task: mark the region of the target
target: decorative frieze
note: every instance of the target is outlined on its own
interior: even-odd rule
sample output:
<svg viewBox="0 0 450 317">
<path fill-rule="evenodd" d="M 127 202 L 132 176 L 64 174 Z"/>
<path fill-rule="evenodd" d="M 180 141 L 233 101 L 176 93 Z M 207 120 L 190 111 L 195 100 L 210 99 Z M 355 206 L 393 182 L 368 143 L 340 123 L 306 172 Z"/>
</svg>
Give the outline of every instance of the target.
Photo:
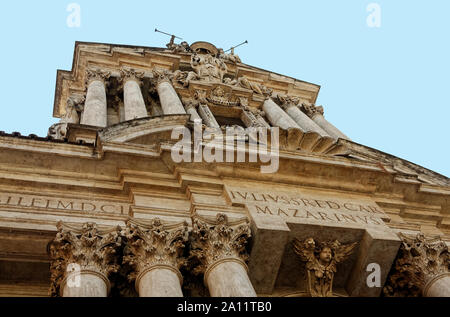
<svg viewBox="0 0 450 317">
<path fill-rule="evenodd" d="M 334 276 L 337 271 L 337 264 L 346 260 L 353 252 L 357 243 L 347 244 L 343 245 L 338 241 L 317 242 L 313 238 L 309 238 L 303 241 L 294 240 L 293 243 L 294 252 L 299 256 L 302 261 L 306 262 L 308 293 L 313 297 L 329 297 L 333 296 L 333 282 Z"/>
<path fill-rule="evenodd" d="M 398 234 L 403 241 L 396 260 L 393 266 L 383 291 L 385 296 L 418 297 L 427 294 L 427 290 L 438 277 L 444 276 L 450 274 L 450 255 L 447 244 L 439 238 L 428 238 L 421 233 L 416 235 Z"/>
<path fill-rule="evenodd" d="M 65 224 L 60 221 L 57 225 L 58 231 L 54 240 L 48 246 L 48 250 L 51 260 L 50 273 L 51 271 L 51 281 L 50 296 L 57 296 L 61 294 L 66 282 L 68 273 L 75 274 L 74 278 L 77 280 L 77 274 L 88 272 L 93 275 L 101 276 L 109 288 L 109 283 L 107 279 L 111 273 L 117 272 L 119 268 L 117 254 L 117 250 L 121 245 L 120 228 L 116 227 L 105 230 L 100 230 L 95 223 L 86 223 L 81 226 L 76 226 Z M 84 281 L 78 280 L 81 284 Z M 82 285 L 72 285 L 79 287 Z"/>
</svg>

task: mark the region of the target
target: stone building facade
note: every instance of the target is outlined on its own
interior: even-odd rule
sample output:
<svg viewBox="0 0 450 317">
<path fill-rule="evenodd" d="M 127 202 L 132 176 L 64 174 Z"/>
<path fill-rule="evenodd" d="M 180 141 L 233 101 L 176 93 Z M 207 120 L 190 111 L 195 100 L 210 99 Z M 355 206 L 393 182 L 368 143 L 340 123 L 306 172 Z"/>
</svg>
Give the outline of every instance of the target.
<svg viewBox="0 0 450 317">
<path fill-rule="evenodd" d="M 76 42 L 72 71 L 58 71 L 53 114 L 60 122 L 50 127 L 48 137 L 0 133 L 0 296 L 281 296 L 450 296 L 449 252 L 450 230 L 450 179 L 412 163 L 352 141 L 324 117 L 324 108 L 315 104 L 320 86 L 244 64 L 237 55 L 229 54 L 207 42 L 171 44 L 166 48 L 159 48 Z M 192 131 L 198 126 L 203 137 L 188 156 L 213 148 L 215 153 L 228 150 L 230 160 L 173 161 L 172 150 L 179 140 L 172 137 L 173 130 L 182 127 Z M 261 167 L 267 164 L 262 156 L 250 159 L 255 146 L 276 144 L 277 170 L 263 173 Z M 262 141 L 246 136 L 243 142 L 244 159 L 239 161 L 234 136 L 248 128 L 279 132 Z M 227 148 L 220 136 L 231 130 L 232 149 Z"/>
</svg>

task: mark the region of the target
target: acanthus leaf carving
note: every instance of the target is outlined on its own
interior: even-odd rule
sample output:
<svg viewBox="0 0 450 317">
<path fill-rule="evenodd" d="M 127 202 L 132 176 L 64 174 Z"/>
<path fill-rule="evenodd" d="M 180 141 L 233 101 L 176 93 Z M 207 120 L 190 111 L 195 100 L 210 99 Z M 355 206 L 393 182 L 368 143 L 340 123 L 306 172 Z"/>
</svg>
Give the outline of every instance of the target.
<svg viewBox="0 0 450 317">
<path fill-rule="evenodd" d="M 246 244 L 251 236 L 251 232 L 248 219 L 247 218 L 234 222 L 230 222 L 225 214 L 219 213 L 213 221 L 202 218 L 198 215 L 193 218 L 193 225 L 191 247 L 190 258 L 197 261 L 198 265 L 193 270 L 194 274 L 204 273 L 211 265 L 221 260 L 230 258 L 237 259 L 244 262 L 248 260 L 248 255 L 246 251 Z"/>
<path fill-rule="evenodd" d="M 50 273 L 51 271 L 51 287 L 49 292 L 51 296 L 58 296 L 69 264 L 75 264 L 79 266 L 80 271 L 88 270 L 102 274 L 106 278 L 112 273 L 117 272 L 120 266 L 118 264 L 117 250 L 121 247 L 120 227 L 116 227 L 105 230 L 99 230 L 95 223 L 84 223 L 81 227 L 65 224 L 60 221 L 57 225 L 58 231 L 54 240 L 49 243 L 48 250 L 51 260 Z"/>
<path fill-rule="evenodd" d="M 294 251 L 306 265 L 308 289 L 308 291 L 311 297 L 329 297 L 333 296 L 333 291 L 332 291 L 334 276 L 337 271 L 337 264 L 346 260 L 353 252 L 357 244 L 358 243 L 342 244 L 337 240 L 334 241 L 318 242 L 311 238 L 301 241 L 294 238 L 293 245 Z"/>
<path fill-rule="evenodd" d="M 405 297 L 417 297 L 421 296 L 425 286 L 430 280 L 437 276 L 450 272 L 450 255 L 447 244 L 439 238 L 427 238 L 424 234 L 420 233 L 416 235 L 401 234 L 402 243 L 396 260 L 392 268 L 383 291 L 384 296 Z"/>
<path fill-rule="evenodd" d="M 177 270 L 187 262 L 182 256 L 185 244 L 188 240 L 188 225 L 186 222 L 174 224 L 165 224 L 158 218 L 154 218 L 148 223 L 139 222 L 130 219 L 127 223 L 127 227 L 122 233 L 127 241 L 124 251 L 123 263 L 127 265 L 132 269 L 128 276 L 129 281 L 133 281 L 142 273 L 154 266 L 159 265 L 169 266 Z"/>
</svg>

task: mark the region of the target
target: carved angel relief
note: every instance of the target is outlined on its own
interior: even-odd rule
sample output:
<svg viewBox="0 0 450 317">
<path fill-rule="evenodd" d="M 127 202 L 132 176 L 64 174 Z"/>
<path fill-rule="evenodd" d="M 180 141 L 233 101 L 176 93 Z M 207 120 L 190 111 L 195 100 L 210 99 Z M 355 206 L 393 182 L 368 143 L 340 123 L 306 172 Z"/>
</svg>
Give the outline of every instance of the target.
<svg viewBox="0 0 450 317">
<path fill-rule="evenodd" d="M 352 254 L 357 243 L 354 243 L 343 245 L 337 240 L 328 242 L 317 243 L 313 238 L 309 238 L 304 241 L 294 240 L 293 245 L 294 252 L 299 255 L 302 261 L 306 262 L 308 291 L 312 297 L 329 297 L 333 296 L 332 289 L 334 276 L 336 272 L 336 268 L 337 264 L 344 261 Z"/>
</svg>

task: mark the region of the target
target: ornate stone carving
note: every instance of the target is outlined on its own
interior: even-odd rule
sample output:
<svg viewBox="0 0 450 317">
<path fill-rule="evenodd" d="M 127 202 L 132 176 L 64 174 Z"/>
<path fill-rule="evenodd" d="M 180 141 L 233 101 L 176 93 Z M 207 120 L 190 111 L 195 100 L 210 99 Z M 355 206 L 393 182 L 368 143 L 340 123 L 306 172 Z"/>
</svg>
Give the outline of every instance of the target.
<svg viewBox="0 0 450 317">
<path fill-rule="evenodd" d="M 78 112 L 82 112 L 83 108 L 83 104 L 85 100 L 84 96 L 71 95 L 68 99 L 66 104 L 65 113 L 61 117 L 60 121 L 58 123 L 54 124 L 50 127 L 48 131 L 48 135 L 55 139 L 64 139 L 67 134 L 67 123 L 79 124 L 80 120 Z"/>
<path fill-rule="evenodd" d="M 292 97 L 285 95 L 278 94 L 276 97 L 276 98 L 280 105 L 283 110 L 285 110 L 292 106 L 296 106 L 297 107 L 300 101 L 301 100 L 297 97 Z"/>
<path fill-rule="evenodd" d="M 223 49 L 221 48 L 219 48 L 218 51 L 218 58 L 222 59 L 226 61 L 229 61 L 233 63 L 241 63 L 241 60 L 239 56 L 234 54 L 233 52 L 230 54 L 225 53 Z"/>
<path fill-rule="evenodd" d="M 155 79 L 158 85 L 160 83 L 163 81 L 167 81 L 167 82 L 171 83 L 173 78 L 174 78 L 174 73 L 168 70 L 159 68 L 156 68 L 152 70 L 154 80 Z"/>
<path fill-rule="evenodd" d="M 396 260 L 390 273 L 383 291 L 385 296 L 406 296 L 408 297 L 421 296 L 426 284 L 435 277 L 450 272 L 450 254 L 447 245 L 439 238 L 427 238 L 421 233 L 414 236 L 412 235 L 400 234 L 400 237 L 403 241 Z"/>
<path fill-rule="evenodd" d="M 206 99 L 210 102 L 217 105 L 226 106 L 237 106 L 240 104 L 240 100 L 236 97 L 230 92 L 226 92 L 221 86 L 217 86 L 217 87 L 212 90 L 211 89 L 210 96 Z"/>
<path fill-rule="evenodd" d="M 262 84 L 256 83 L 249 81 L 247 77 L 243 76 L 236 79 L 225 78 L 224 83 L 240 87 L 251 90 L 257 94 L 262 95 L 266 97 L 270 97 L 272 94 L 272 89 L 268 88 Z"/>
<path fill-rule="evenodd" d="M 102 81 L 106 83 L 106 80 L 110 78 L 111 73 L 108 71 L 103 70 L 98 68 L 88 68 L 86 71 L 86 87 L 88 86 L 90 82 L 97 80 Z"/>
<path fill-rule="evenodd" d="M 128 275 L 129 282 L 135 280 L 139 275 L 144 273 L 149 269 L 155 266 L 167 266 L 177 270 L 185 264 L 185 260 L 182 256 L 184 246 L 188 239 L 188 226 L 187 222 L 174 224 L 164 224 L 160 219 L 156 218 L 149 223 L 144 223 L 133 220 L 128 220 L 126 229 L 122 232 L 127 241 L 124 251 L 123 263 L 131 267 L 132 271 Z"/>
<path fill-rule="evenodd" d="M 248 258 L 245 247 L 248 240 L 251 236 L 251 232 L 248 219 L 247 218 L 234 222 L 230 222 L 225 214 L 219 213 L 213 221 L 196 216 L 193 219 L 193 225 L 190 258 L 199 262 L 194 270 L 194 274 L 204 273 L 211 265 L 221 260 L 232 258 L 245 262 Z"/>
<path fill-rule="evenodd" d="M 140 72 L 135 70 L 136 69 L 128 68 L 122 68 L 120 71 L 121 77 L 120 81 L 123 83 L 124 83 L 128 80 L 134 80 L 140 84 L 142 84 L 141 79 L 145 78 L 144 77 L 144 72 Z"/>
<path fill-rule="evenodd" d="M 294 240 L 293 243 L 294 252 L 299 255 L 302 261 L 306 262 L 308 290 L 311 297 L 328 297 L 333 296 L 332 290 L 334 275 L 336 272 L 336 265 L 349 257 L 352 253 L 357 243 L 354 243 L 343 245 L 337 240 L 333 241 L 318 243 L 313 238 L 309 238 L 304 241 Z"/>
<path fill-rule="evenodd" d="M 186 41 L 184 41 L 179 44 L 174 43 L 171 41 L 170 43 L 166 44 L 167 48 L 173 52 L 174 53 L 191 53 L 192 51 L 189 45 Z"/>
<path fill-rule="evenodd" d="M 58 222 L 57 227 L 58 231 L 54 240 L 48 246 L 48 250 L 51 260 L 50 270 L 51 274 L 51 281 L 50 296 L 59 296 L 62 282 L 70 264 L 75 264 L 79 265 L 81 271 L 93 271 L 101 274 L 106 277 L 113 273 L 117 272 L 119 268 L 117 256 L 117 250 L 121 245 L 120 228 L 118 227 L 100 231 L 95 223 L 85 223 L 81 227 L 71 226 Z"/>
<path fill-rule="evenodd" d="M 310 103 L 304 102 L 303 102 L 301 106 L 302 110 L 311 118 L 318 114 L 322 115 L 324 114 L 324 110 L 322 106 L 316 106 Z"/>
</svg>

